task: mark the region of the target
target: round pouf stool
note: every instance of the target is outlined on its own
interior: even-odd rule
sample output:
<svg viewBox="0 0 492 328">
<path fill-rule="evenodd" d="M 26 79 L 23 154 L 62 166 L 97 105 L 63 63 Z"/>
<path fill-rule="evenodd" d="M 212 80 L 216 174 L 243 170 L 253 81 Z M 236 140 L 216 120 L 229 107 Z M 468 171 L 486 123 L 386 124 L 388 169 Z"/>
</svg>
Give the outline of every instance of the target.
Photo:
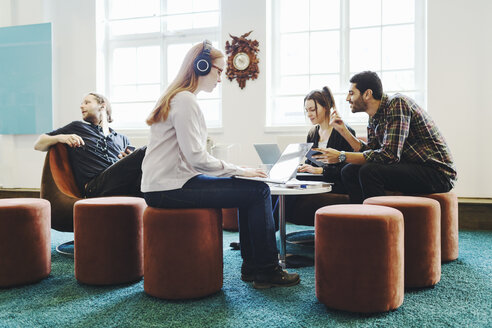
<svg viewBox="0 0 492 328">
<path fill-rule="evenodd" d="M 441 271 L 440 212 L 440 206 L 438 202 L 429 198 L 409 196 L 380 196 L 366 199 L 363 204 L 381 205 L 388 206 L 400 210 L 404 215 L 405 237 L 405 287 L 426 287 L 434 285 L 440 281 Z"/>
<path fill-rule="evenodd" d="M 144 212 L 144 289 L 147 294 L 164 299 L 186 299 L 203 297 L 219 291 L 222 287 L 223 281 L 223 257 L 221 209 L 164 209 L 149 207 Z"/>
<path fill-rule="evenodd" d="M 74 204 L 74 242 L 75 278 L 80 282 L 92 285 L 108 285 L 132 282 L 141 279 L 143 272 L 143 238 L 142 219 L 146 204 L 142 198 L 130 197 L 103 197 L 80 200 Z"/>
<path fill-rule="evenodd" d="M 47 200 L 31 198 L 14 198 L 12 199 L 0 199 L 0 287 L 8 287 L 36 282 L 48 276 L 51 270 L 51 211 L 50 204 Z"/>
<path fill-rule="evenodd" d="M 459 252 L 459 242 L 458 203 L 458 199 L 455 193 L 449 192 L 447 193 L 439 193 L 424 195 L 421 196 L 434 199 L 439 202 L 441 211 L 441 262 L 447 262 L 457 260 Z"/>
<path fill-rule="evenodd" d="M 238 209 L 236 208 L 229 208 L 225 209 L 222 209 L 222 226 L 224 230 L 233 231 L 238 231 Z"/>
<path fill-rule="evenodd" d="M 325 206 L 316 211 L 315 222 L 315 283 L 316 295 L 320 302 L 331 308 L 347 311 L 368 313 L 389 311 L 397 308 L 403 303 L 404 293 L 404 231 L 403 216 L 401 212 L 392 208 L 372 205 L 350 204 Z"/>
</svg>

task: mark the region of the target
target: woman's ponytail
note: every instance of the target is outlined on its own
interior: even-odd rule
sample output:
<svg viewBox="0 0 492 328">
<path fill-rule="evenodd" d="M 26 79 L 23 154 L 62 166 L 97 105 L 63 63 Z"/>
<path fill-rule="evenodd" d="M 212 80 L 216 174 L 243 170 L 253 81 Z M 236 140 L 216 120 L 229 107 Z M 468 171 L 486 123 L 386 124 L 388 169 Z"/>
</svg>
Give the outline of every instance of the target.
<svg viewBox="0 0 492 328">
<path fill-rule="evenodd" d="M 326 101 L 326 107 L 328 110 L 332 108 L 336 109 L 336 107 L 334 97 L 330 89 L 326 86 L 325 85 L 322 89 L 322 93 Z"/>
</svg>

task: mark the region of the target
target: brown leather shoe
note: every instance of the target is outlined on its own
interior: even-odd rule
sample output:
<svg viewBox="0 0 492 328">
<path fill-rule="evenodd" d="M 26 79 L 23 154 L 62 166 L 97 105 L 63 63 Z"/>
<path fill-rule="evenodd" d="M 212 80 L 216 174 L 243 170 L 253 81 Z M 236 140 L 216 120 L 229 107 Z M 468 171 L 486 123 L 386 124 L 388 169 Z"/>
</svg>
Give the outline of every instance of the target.
<svg viewBox="0 0 492 328">
<path fill-rule="evenodd" d="M 296 273 L 289 273 L 281 268 L 280 266 L 276 266 L 275 268 L 267 271 L 261 271 L 256 273 L 253 283 L 253 287 L 257 289 L 264 289 L 274 287 L 288 287 L 296 285 L 300 282 L 300 276 Z"/>
</svg>

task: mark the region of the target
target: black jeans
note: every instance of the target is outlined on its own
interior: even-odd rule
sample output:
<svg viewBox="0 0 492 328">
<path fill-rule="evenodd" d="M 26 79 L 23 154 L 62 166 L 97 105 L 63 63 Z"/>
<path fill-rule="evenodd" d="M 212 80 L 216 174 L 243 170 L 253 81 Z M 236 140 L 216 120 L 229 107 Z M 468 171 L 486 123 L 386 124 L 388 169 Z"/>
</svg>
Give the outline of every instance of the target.
<svg viewBox="0 0 492 328">
<path fill-rule="evenodd" d="M 447 192 L 451 190 L 453 186 L 449 178 L 443 173 L 433 168 L 418 164 L 409 163 L 387 164 L 367 163 L 363 165 L 348 164 L 342 170 L 341 175 L 343 184 L 347 189 L 352 203 L 362 203 L 366 198 L 385 195 L 386 190 L 412 194 L 423 194 Z"/>
<path fill-rule="evenodd" d="M 272 204 L 269 186 L 262 182 L 227 177 L 215 177 L 204 175 L 198 175 L 189 180 L 179 189 L 164 191 L 148 192 L 144 194 L 146 202 L 149 206 L 161 208 L 239 208 L 239 236 L 241 247 L 241 254 L 245 266 L 254 269 L 272 268 L 278 265 L 278 252 L 276 244 L 275 227 L 272 212 Z"/>
<path fill-rule="evenodd" d="M 140 190 L 142 173 L 141 166 L 146 150 L 146 146 L 144 146 L 134 151 L 134 152 L 118 161 L 106 169 L 88 183 L 85 189 L 85 194 L 86 198 L 112 196 L 127 196 L 144 197 Z"/>
</svg>

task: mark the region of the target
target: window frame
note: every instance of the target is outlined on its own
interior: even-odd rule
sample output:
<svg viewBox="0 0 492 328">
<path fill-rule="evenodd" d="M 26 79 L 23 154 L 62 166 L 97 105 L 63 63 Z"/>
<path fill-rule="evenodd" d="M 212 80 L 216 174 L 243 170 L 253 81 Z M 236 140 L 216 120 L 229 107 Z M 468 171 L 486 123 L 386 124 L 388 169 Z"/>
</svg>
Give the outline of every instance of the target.
<svg viewBox="0 0 492 328">
<path fill-rule="evenodd" d="M 350 0 L 339 0 L 340 16 L 340 28 L 331 28 L 320 30 L 312 30 L 308 26 L 308 30 L 284 32 L 280 31 L 280 18 L 281 0 L 271 0 L 271 18 L 270 37 L 272 48 L 270 74 L 271 74 L 269 91 L 267 95 L 267 106 L 265 116 L 265 131 L 270 132 L 305 131 L 307 126 L 311 127 L 308 122 L 300 122 L 294 125 L 290 124 L 275 123 L 274 116 L 278 116 L 275 111 L 275 100 L 282 97 L 302 97 L 306 95 L 301 93 L 287 94 L 281 94 L 277 92 L 281 80 L 280 65 L 281 47 L 280 42 L 282 34 L 306 33 L 310 34 L 314 32 L 339 31 L 340 61 L 339 65 L 340 69 L 339 73 L 341 92 L 333 92 L 335 97 L 345 97 L 347 93 L 343 90 L 344 86 L 348 87 L 350 78 L 355 73 L 350 71 L 350 30 L 363 29 L 374 27 L 380 29 L 381 41 L 384 27 L 404 25 L 414 25 L 414 68 L 407 71 L 414 71 L 415 89 L 393 90 L 384 88 L 383 72 L 403 71 L 408 69 L 382 69 L 383 52 L 382 54 L 383 41 L 380 45 L 380 70 L 376 71 L 382 80 L 385 93 L 392 94 L 396 92 L 416 92 L 415 100 L 425 109 L 427 108 L 427 41 L 426 37 L 427 25 L 427 0 L 415 0 L 415 14 L 414 21 L 410 23 L 383 24 L 354 27 L 350 27 L 349 16 Z M 357 132 L 366 130 L 367 120 L 364 116 L 358 120 L 345 117 L 346 122 L 352 126 Z M 317 74 L 301 74 L 298 76 L 305 76 L 309 79 Z M 343 106 L 336 101 L 339 109 Z M 324 75 L 334 75 L 338 73 L 329 73 Z M 381 12 L 383 9 L 383 4 L 381 0 Z"/>
<path fill-rule="evenodd" d="M 150 101 L 116 102 L 111 101 L 112 97 L 112 82 L 113 64 L 111 59 L 115 50 L 119 48 L 147 46 L 160 46 L 160 94 L 162 94 L 171 81 L 168 81 L 167 70 L 167 46 L 174 44 L 189 43 L 194 44 L 207 39 L 214 43 L 221 44 L 221 5 L 220 0 L 218 10 L 210 11 L 190 12 L 190 14 L 213 12 L 219 13 L 219 21 L 217 27 L 213 27 L 185 29 L 176 31 L 166 31 L 166 17 L 171 15 L 166 14 L 166 0 L 160 0 L 161 6 L 161 11 L 159 16 L 160 22 L 160 32 L 130 34 L 124 35 L 110 36 L 110 23 L 116 21 L 122 21 L 141 18 L 157 17 L 152 16 L 117 19 L 109 19 L 109 12 L 110 0 L 97 0 L 96 10 L 97 24 L 97 49 L 98 53 L 97 66 L 97 89 L 107 96 L 111 102 L 116 104 L 149 103 L 149 114 L 158 99 Z M 116 125 L 115 128 L 119 131 L 124 131 L 129 132 L 138 136 L 147 134 L 149 127 L 135 126 L 134 128 L 126 127 L 120 127 Z M 213 124 L 211 129 L 217 131 L 223 129 L 222 103 L 219 101 L 219 119 L 218 124 Z M 220 88 L 218 98 L 205 98 L 208 99 L 220 99 L 222 91 Z M 137 83 L 134 85 L 146 85 Z"/>
</svg>

